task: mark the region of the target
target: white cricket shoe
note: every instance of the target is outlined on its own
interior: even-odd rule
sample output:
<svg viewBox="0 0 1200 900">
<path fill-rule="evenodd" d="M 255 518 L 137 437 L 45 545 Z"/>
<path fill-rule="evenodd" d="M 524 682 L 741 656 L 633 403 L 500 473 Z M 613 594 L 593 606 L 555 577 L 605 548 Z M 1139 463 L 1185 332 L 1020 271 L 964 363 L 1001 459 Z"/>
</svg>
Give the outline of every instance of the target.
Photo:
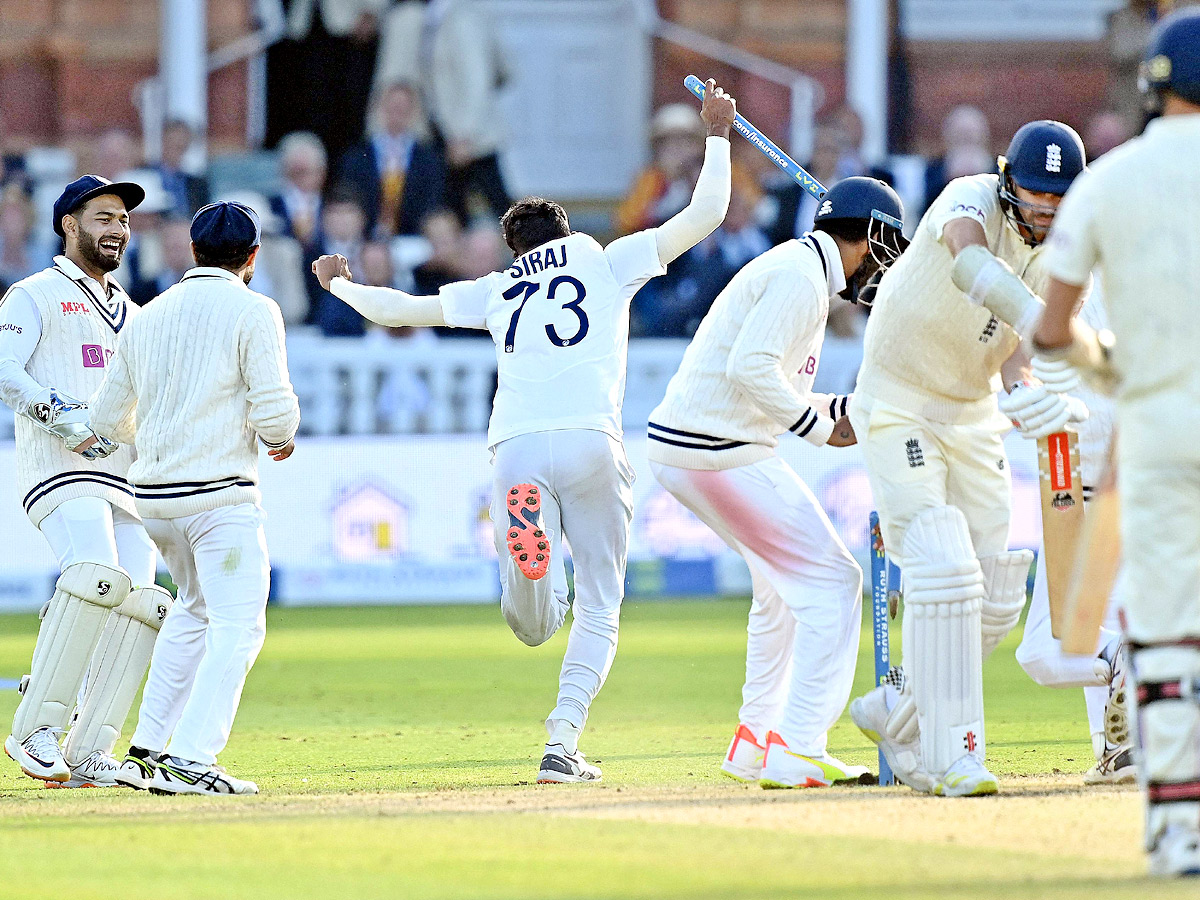
<svg viewBox="0 0 1200 900">
<path fill-rule="evenodd" d="M 573 753 L 568 753 L 562 744 L 547 744 L 545 753 L 541 762 L 537 780 L 538 784 L 589 782 L 598 782 L 602 780 L 602 772 L 598 767 L 587 762 L 583 754 L 577 750 Z"/>
<path fill-rule="evenodd" d="M 723 774 L 738 781 L 753 783 L 758 781 L 763 768 L 766 749 L 759 741 L 750 728 L 743 724 L 739 724 L 720 769 Z"/>
<path fill-rule="evenodd" d="M 116 784 L 138 790 L 145 790 L 149 788 L 157 765 L 158 755 L 132 746 L 120 766 L 115 776 Z"/>
<path fill-rule="evenodd" d="M 95 750 L 80 763 L 70 767 L 71 773 L 70 779 L 64 782 L 45 782 L 46 788 L 105 788 L 118 786 L 115 777 L 120 765 L 112 756 L 100 750 Z"/>
<path fill-rule="evenodd" d="M 904 711 L 898 708 L 890 713 L 887 707 L 885 686 L 878 686 L 863 696 L 852 701 L 849 707 L 851 717 L 857 727 L 871 740 L 878 745 L 898 781 L 917 791 L 928 792 L 933 788 L 934 780 L 924 768 L 919 733 L 913 726 L 914 737 L 905 740 L 897 736 L 897 722 L 891 720 L 901 717 Z M 915 727 L 915 705 L 911 705 L 911 713 Z"/>
<path fill-rule="evenodd" d="M 1200 830 L 1174 825 L 1169 827 L 1157 840 L 1149 855 L 1148 871 L 1150 875 L 1158 877 L 1200 877 Z"/>
<path fill-rule="evenodd" d="M 956 797 L 991 795 L 998 793 L 998 780 L 974 754 L 968 753 L 961 757 L 947 769 L 934 785 L 932 792 L 935 796 Z"/>
<path fill-rule="evenodd" d="M 849 765 L 840 761 L 826 752 L 818 756 L 806 756 L 790 750 L 782 737 L 774 731 L 768 731 L 764 764 L 759 779 L 759 785 L 765 789 L 824 787 L 837 783 L 874 783 L 872 775 L 866 767 Z"/>
<path fill-rule="evenodd" d="M 23 741 L 19 741 L 11 734 L 5 741 L 4 748 L 7 755 L 17 763 L 25 774 L 32 778 L 44 781 L 65 782 L 71 778 L 71 771 L 64 757 L 58 741 L 58 731 L 48 726 L 37 729 Z"/>
<path fill-rule="evenodd" d="M 1136 780 L 1137 772 L 1131 746 L 1113 746 L 1103 744 L 1100 749 L 1100 754 L 1095 765 L 1083 774 L 1083 782 L 1088 785 L 1132 783 Z M 1103 741 L 1103 735 L 1097 734 L 1096 737 Z"/>
<path fill-rule="evenodd" d="M 1109 685 L 1108 697 L 1106 701 L 1104 723 L 1106 740 L 1109 745 L 1118 746 L 1130 744 L 1130 735 L 1127 698 L 1128 678 L 1128 660 L 1125 645 L 1122 640 L 1116 651 L 1111 662 L 1112 673 Z"/>
<path fill-rule="evenodd" d="M 257 794 L 259 790 L 254 782 L 233 777 L 219 766 L 199 763 L 167 755 L 159 759 L 148 786 L 149 792 L 157 794 L 245 795 Z"/>
</svg>

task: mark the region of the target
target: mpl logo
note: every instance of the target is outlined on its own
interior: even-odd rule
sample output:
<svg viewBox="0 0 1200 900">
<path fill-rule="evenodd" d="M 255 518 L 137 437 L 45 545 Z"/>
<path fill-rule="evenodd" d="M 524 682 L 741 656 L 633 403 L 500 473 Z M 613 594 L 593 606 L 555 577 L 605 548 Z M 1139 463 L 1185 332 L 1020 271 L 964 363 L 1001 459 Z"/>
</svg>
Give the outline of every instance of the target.
<svg viewBox="0 0 1200 900">
<path fill-rule="evenodd" d="M 75 301 L 64 301 L 60 303 L 63 315 L 77 314 L 90 314 L 90 309 L 86 303 Z"/>
<path fill-rule="evenodd" d="M 1060 173 L 1062 164 L 1061 146 L 1053 143 L 1046 147 L 1046 155 L 1045 168 L 1047 172 L 1054 173 Z"/>
</svg>

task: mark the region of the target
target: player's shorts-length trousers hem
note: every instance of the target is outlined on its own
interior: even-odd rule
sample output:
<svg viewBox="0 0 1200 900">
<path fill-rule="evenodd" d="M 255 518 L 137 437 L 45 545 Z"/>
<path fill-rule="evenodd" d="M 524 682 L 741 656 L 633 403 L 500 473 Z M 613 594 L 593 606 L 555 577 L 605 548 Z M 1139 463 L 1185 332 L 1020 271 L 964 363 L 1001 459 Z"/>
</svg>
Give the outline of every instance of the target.
<svg viewBox="0 0 1200 900">
<path fill-rule="evenodd" d="M 938 424 L 892 404 L 855 394 L 850 401 L 849 415 L 861 448 L 888 553 L 903 567 L 902 544 L 908 524 L 922 510 L 944 506 L 956 506 L 966 517 L 976 555 L 982 557 L 1006 552 L 1011 511 L 1011 477 L 1002 437 L 1004 429 L 999 421 L 968 425 Z"/>
</svg>

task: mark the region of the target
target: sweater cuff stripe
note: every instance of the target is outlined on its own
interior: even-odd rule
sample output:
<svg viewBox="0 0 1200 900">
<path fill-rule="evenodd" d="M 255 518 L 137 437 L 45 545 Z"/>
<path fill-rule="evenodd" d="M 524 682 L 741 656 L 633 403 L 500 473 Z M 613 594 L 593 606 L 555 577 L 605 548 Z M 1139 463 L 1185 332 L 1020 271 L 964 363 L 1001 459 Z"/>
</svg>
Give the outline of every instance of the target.
<svg viewBox="0 0 1200 900">
<path fill-rule="evenodd" d="M 279 449 L 286 446 L 289 443 L 294 440 L 294 435 L 278 443 L 268 441 L 260 437 L 260 439 L 265 446 L 270 449 Z"/>
<path fill-rule="evenodd" d="M 810 406 L 797 422 L 789 428 L 789 431 L 802 437 L 809 431 L 818 418 Z"/>
<path fill-rule="evenodd" d="M 812 431 L 813 427 L 817 424 L 818 419 L 814 414 L 812 421 L 801 431 L 797 433 L 799 437 L 804 438 Z"/>
</svg>

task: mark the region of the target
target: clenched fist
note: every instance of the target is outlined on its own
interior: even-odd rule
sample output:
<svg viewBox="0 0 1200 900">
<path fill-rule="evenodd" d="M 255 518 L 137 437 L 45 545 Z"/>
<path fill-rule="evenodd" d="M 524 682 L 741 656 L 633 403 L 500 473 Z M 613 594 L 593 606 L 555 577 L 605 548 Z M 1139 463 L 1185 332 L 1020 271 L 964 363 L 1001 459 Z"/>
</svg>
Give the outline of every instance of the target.
<svg viewBox="0 0 1200 900">
<path fill-rule="evenodd" d="M 339 254 L 323 255 L 312 263 L 312 272 L 317 278 L 322 288 L 328 290 L 330 283 L 334 277 L 342 277 L 348 280 L 352 280 L 352 276 L 349 268 L 348 261 L 345 257 Z"/>
</svg>

